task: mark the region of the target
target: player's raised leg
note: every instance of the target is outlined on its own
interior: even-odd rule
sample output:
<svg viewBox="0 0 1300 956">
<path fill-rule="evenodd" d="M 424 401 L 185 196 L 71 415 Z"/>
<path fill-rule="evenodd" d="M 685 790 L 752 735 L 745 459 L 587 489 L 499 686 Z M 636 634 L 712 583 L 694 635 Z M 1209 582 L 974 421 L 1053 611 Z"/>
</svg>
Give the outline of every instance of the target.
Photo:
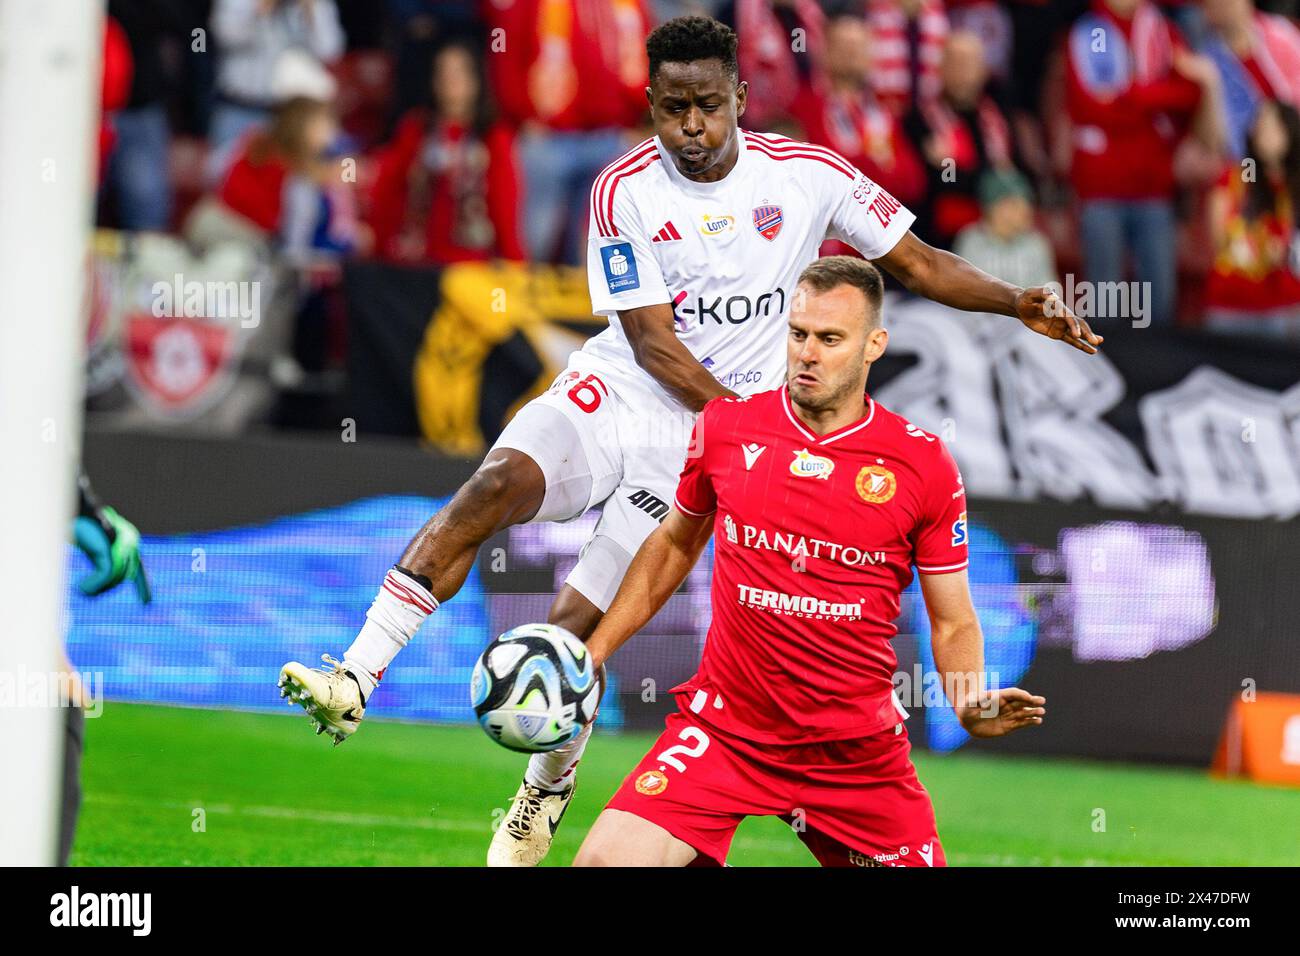
<svg viewBox="0 0 1300 956">
<path fill-rule="evenodd" d="M 694 862 L 698 854 L 694 848 L 675 837 L 665 829 L 630 812 L 614 809 L 605 809 L 600 815 L 585 839 L 574 861 L 574 866 L 663 867 L 684 867 Z"/>
<path fill-rule="evenodd" d="M 569 520 L 581 514 L 616 488 L 621 475 L 621 456 L 616 448 L 584 438 L 583 430 L 599 429 L 610 412 L 607 403 L 580 405 L 569 399 L 570 381 L 577 373 L 566 372 L 557 379 L 551 390 L 526 404 L 511 420 L 476 472 L 414 537 L 380 586 L 360 632 L 339 663 L 325 655 L 326 668 L 314 669 L 293 661 L 281 670 L 281 692 L 305 708 L 318 729 L 340 742 L 355 732 L 372 692 L 397 653 L 408 644 L 424 620 L 462 587 L 482 543 L 508 526 L 531 521 Z"/>
<path fill-rule="evenodd" d="M 509 448 L 494 448 L 446 506 L 430 518 L 386 576 L 357 637 L 340 662 L 324 654 L 325 668 L 312 668 L 295 661 L 283 666 L 279 682 L 282 695 L 301 705 L 316 724 L 317 733 L 329 733 L 338 744 L 355 732 L 365 712 L 365 703 L 396 654 L 407 645 L 427 616 L 460 590 L 484 541 L 504 528 L 530 519 L 541 507 L 547 487 L 542 469 L 527 453 Z"/>
</svg>

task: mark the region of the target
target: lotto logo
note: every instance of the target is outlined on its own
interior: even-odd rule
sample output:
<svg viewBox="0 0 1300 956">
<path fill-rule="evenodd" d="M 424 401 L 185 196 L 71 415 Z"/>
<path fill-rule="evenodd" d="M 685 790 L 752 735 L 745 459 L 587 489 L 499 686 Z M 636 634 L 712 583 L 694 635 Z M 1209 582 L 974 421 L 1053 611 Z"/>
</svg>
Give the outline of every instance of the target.
<svg viewBox="0 0 1300 956">
<path fill-rule="evenodd" d="M 835 465 L 834 461 L 827 457 L 814 455 L 807 448 L 794 452 L 794 459 L 790 464 L 789 469 L 791 474 L 796 477 L 811 477 L 821 480 L 828 480 L 833 472 Z"/>
<path fill-rule="evenodd" d="M 717 215 L 704 214 L 702 218 L 700 231 L 703 235 L 710 236 L 734 232 L 735 222 L 735 217 L 729 214 Z"/>
</svg>

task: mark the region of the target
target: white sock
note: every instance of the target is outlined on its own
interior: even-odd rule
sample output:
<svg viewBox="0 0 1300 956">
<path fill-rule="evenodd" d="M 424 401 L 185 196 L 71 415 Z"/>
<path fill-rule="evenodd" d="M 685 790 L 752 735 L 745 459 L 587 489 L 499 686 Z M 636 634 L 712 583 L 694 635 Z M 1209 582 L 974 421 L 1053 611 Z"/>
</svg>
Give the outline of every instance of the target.
<svg viewBox="0 0 1300 956">
<path fill-rule="evenodd" d="M 400 650 L 408 644 L 426 617 L 439 607 L 439 603 L 425 587 L 408 575 L 394 568 L 389 570 L 379 591 L 366 615 L 366 621 L 357 637 L 344 655 L 343 664 L 357 678 L 366 699 L 373 692 L 386 669 Z"/>
<path fill-rule="evenodd" d="M 525 775 L 525 782 L 541 789 L 553 791 L 566 789 L 572 785 L 575 769 L 584 752 L 594 725 L 594 721 L 586 726 L 573 740 L 552 751 L 532 754 Z"/>
</svg>

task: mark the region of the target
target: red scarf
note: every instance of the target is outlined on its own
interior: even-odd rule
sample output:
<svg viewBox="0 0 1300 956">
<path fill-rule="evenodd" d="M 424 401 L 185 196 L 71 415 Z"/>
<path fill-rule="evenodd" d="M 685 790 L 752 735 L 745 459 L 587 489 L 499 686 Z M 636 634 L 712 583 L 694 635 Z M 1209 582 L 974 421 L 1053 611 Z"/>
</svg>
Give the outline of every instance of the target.
<svg viewBox="0 0 1300 956">
<path fill-rule="evenodd" d="M 948 143 L 945 149 L 954 159 L 958 169 L 968 168 L 978 162 L 974 140 L 956 113 L 945 99 L 940 98 L 923 105 L 922 113 L 931 132 L 942 141 Z M 1005 120 L 990 97 L 983 96 L 976 109 L 977 117 L 989 164 L 995 166 L 1005 166 L 1011 162 L 1010 134 Z"/>
<path fill-rule="evenodd" d="M 1300 29 L 1284 17 L 1256 12 L 1255 20 L 1257 41 L 1253 47 L 1252 54 L 1260 70 L 1268 80 L 1274 94 L 1279 100 L 1294 106 L 1300 106 Z"/>
<path fill-rule="evenodd" d="M 917 15 L 919 37 L 916 63 L 910 62 L 907 37 L 909 21 L 895 0 L 869 0 L 867 17 L 872 33 L 874 62 L 871 82 L 876 95 L 898 113 L 905 113 L 911 105 L 912 74 L 916 72 L 919 98 L 923 103 L 938 96 L 941 88 L 940 71 L 944 45 L 949 29 L 947 15 L 940 0 L 925 0 Z"/>
</svg>

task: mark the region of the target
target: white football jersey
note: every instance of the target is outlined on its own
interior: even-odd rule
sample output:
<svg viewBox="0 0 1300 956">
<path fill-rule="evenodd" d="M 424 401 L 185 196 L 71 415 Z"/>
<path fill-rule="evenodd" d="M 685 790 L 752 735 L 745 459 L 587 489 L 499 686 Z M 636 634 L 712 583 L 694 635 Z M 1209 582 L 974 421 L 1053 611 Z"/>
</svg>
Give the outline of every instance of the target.
<svg viewBox="0 0 1300 956">
<path fill-rule="evenodd" d="M 849 243 L 869 260 L 889 252 L 913 224 L 914 215 L 835 151 L 772 134 L 738 130 L 741 145 L 735 167 L 718 182 L 698 183 L 682 175 L 657 137 L 646 140 L 603 169 L 592 187 L 589 226 L 588 275 L 593 311 L 609 317 L 610 326 L 572 356 L 571 365 L 608 377 L 610 385 L 647 388 L 663 401 L 673 400 L 638 364 L 616 312 L 657 303 L 672 303 L 679 341 L 726 387 L 744 396 L 777 387 L 784 381 L 788 313 L 798 277 L 828 237 Z"/>
</svg>

